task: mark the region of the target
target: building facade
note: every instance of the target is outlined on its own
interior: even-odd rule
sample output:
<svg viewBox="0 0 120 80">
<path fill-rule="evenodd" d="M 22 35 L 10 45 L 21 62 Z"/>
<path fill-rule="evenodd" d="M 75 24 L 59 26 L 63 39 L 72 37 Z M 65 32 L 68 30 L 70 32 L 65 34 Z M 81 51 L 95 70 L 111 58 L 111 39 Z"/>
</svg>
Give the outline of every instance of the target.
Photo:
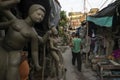
<svg viewBox="0 0 120 80">
<path fill-rule="evenodd" d="M 96 14 L 99 10 L 98 8 L 91 8 L 89 12 L 88 13 L 76 12 L 69 12 L 68 15 L 69 21 L 69 25 L 70 29 L 76 29 L 76 28 L 80 27 L 82 21 L 86 20 L 86 16 L 88 15 L 92 15 Z"/>
</svg>

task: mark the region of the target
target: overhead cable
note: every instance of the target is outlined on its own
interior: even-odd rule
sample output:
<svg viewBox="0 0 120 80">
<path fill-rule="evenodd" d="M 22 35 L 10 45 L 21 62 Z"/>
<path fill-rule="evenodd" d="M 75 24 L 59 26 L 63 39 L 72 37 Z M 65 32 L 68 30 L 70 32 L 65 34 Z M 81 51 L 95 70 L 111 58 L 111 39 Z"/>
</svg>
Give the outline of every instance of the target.
<svg viewBox="0 0 120 80">
<path fill-rule="evenodd" d="M 90 8 L 92 8 L 91 4 L 90 4 L 89 0 L 87 0 L 88 5 L 89 3 Z"/>
<path fill-rule="evenodd" d="M 99 9 L 102 9 L 105 4 L 106 4 L 108 0 L 106 0 L 101 6 Z"/>
</svg>

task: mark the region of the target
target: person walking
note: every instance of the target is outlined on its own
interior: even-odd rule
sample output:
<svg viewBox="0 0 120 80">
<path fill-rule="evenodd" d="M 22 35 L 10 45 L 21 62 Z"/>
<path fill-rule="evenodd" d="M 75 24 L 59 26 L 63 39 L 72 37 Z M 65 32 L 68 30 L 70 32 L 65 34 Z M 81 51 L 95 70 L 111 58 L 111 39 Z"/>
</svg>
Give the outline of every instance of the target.
<svg viewBox="0 0 120 80">
<path fill-rule="evenodd" d="M 77 65 L 78 71 L 82 72 L 81 71 L 82 64 L 81 57 L 81 52 L 80 54 L 81 50 L 81 40 L 82 42 L 81 37 L 80 39 L 78 34 L 76 34 L 72 41 L 72 63 L 74 66 L 77 59 Z"/>
</svg>

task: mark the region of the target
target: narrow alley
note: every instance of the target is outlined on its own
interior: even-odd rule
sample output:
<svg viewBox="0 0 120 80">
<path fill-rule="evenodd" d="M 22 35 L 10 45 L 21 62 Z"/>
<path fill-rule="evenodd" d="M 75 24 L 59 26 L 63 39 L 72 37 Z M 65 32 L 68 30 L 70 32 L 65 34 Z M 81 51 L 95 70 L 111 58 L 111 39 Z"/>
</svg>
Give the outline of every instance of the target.
<svg viewBox="0 0 120 80">
<path fill-rule="evenodd" d="M 65 65 L 67 69 L 66 78 L 66 80 L 98 80 L 96 77 L 96 73 L 92 71 L 90 67 L 86 68 L 84 65 L 84 62 L 82 65 L 82 70 L 80 73 L 77 69 L 77 67 L 72 65 L 71 60 L 72 58 L 71 53 L 72 55 L 70 47 L 67 47 L 66 51 L 63 53 L 64 61 L 65 61 Z"/>
</svg>

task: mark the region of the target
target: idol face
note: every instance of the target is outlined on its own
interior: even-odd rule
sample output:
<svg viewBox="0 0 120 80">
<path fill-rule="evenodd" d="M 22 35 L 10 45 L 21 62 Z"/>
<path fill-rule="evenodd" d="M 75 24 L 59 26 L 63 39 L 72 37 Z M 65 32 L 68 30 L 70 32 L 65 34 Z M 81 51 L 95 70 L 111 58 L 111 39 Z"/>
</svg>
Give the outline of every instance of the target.
<svg viewBox="0 0 120 80">
<path fill-rule="evenodd" d="M 37 10 L 33 12 L 30 16 L 33 22 L 40 23 L 44 18 L 45 14 L 43 10 L 39 9 L 37 9 Z"/>
</svg>

